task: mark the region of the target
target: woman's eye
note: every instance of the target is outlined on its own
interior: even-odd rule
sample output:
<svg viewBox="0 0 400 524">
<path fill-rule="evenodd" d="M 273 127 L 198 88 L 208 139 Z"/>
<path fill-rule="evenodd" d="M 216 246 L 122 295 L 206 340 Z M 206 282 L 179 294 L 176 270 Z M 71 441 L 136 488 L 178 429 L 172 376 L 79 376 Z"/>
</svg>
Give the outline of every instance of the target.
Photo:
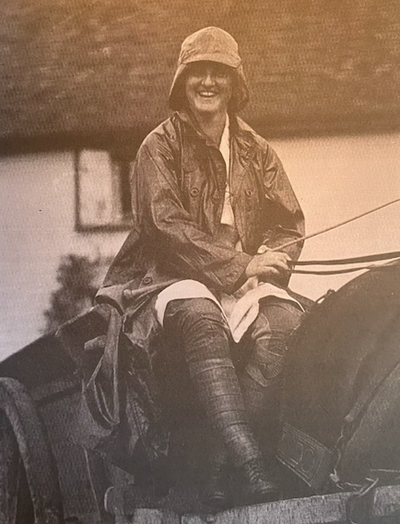
<svg viewBox="0 0 400 524">
<path fill-rule="evenodd" d="M 216 67 L 210 66 L 206 67 L 201 65 L 193 65 L 190 70 L 190 74 L 197 77 L 201 77 L 206 76 L 209 74 L 217 79 L 224 80 L 229 76 L 229 72 L 220 66 L 214 66 Z"/>
</svg>

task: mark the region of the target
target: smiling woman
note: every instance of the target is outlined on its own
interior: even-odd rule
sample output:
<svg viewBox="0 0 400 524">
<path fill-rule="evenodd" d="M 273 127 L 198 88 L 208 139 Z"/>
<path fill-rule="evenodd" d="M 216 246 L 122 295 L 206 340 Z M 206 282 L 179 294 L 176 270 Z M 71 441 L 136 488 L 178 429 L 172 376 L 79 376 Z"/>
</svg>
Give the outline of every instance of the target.
<svg viewBox="0 0 400 524">
<path fill-rule="evenodd" d="M 183 43 L 169 98 L 170 107 L 177 112 L 146 137 L 137 154 L 131 177 L 133 230 L 111 266 L 104 285 L 97 295 L 99 301 L 118 303 L 119 307 L 114 316 L 127 315 L 130 344 L 142 347 L 144 339 L 149 346 L 159 338 L 168 346 L 180 348 L 187 365 L 198 408 L 209 420 L 209 433 L 214 433 L 219 444 L 209 448 L 210 476 L 204 500 L 207 504 L 220 507 L 229 504 L 229 468 L 234 466 L 243 482 L 242 498 L 245 503 L 255 503 L 275 499 L 280 491 L 266 462 L 275 454 L 285 337 L 297 327 L 303 308 L 285 288 L 290 277 L 289 260 L 298 258 L 302 247 L 294 242 L 288 250 L 271 251 L 288 241 L 300 238 L 304 232 L 303 215 L 280 160 L 267 142 L 235 115 L 247 103 L 248 92 L 236 41 L 222 29 L 209 27 L 190 35 Z M 260 447 L 260 420 L 267 421 L 271 429 L 265 451 Z M 236 370 L 234 358 L 238 350 L 244 357 L 241 368 Z M 119 347 L 116 337 L 113 341 L 117 352 Z M 131 420 L 131 430 L 135 432 L 135 421 Z M 94 377 L 89 388 L 97 383 Z"/>
</svg>

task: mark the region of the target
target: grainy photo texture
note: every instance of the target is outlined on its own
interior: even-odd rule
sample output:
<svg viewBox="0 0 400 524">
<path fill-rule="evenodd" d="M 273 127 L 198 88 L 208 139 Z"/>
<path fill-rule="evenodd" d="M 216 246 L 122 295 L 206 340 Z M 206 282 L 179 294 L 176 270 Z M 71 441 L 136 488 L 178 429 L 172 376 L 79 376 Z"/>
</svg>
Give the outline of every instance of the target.
<svg viewBox="0 0 400 524">
<path fill-rule="evenodd" d="M 297 524 L 396 523 L 400 521 L 400 249 L 397 225 L 400 221 L 400 8 L 396 0 L 258 0 L 191 3 L 187 0 L 3 0 L 0 7 L 0 290 L 0 524 L 200 524 L 204 523 Z"/>
</svg>

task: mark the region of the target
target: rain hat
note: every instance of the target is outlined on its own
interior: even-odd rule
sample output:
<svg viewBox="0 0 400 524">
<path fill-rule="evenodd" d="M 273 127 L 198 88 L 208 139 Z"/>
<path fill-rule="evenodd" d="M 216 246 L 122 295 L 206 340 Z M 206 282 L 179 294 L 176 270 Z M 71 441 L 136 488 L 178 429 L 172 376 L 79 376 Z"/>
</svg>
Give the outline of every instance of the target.
<svg viewBox="0 0 400 524">
<path fill-rule="evenodd" d="M 233 94 L 229 106 L 230 111 L 235 112 L 244 107 L 248 100 L 249 96 L 247 84 L 243 71 L 242 62 L 238 52 L 238 47 L 237 43 L 231 35 L 222 29 L 215 27 L 207 27 L 196 32 L 186 38 L 182 44 L 175 75 L 172 84 L 169 96 L 169 105 L 171 109 L 176 110 L 181 109 L 186 100 L 183 90 L 182 81 L 184 77 L 184 73 L 188 65 L 195 62 L 204 61 L 210 61 L 219 63 L 231 67 L 234 73 L 235 81 Z"/>
</svg>

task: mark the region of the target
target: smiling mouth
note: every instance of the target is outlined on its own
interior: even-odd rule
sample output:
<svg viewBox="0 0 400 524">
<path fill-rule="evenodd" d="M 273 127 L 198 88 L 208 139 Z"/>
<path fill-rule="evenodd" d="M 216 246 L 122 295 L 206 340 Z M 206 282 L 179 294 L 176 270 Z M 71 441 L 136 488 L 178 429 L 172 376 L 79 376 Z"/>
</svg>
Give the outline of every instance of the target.
<svg viewBox="0 0 400 524">
<path fill-rule="evenodd" d="M 210 99 L 218 95 L 218 93 L 217 92 L 209 91 L 201 91 L 197 93 L 199 94 L 198 95 L 203 98 Z"/>
</svg>

